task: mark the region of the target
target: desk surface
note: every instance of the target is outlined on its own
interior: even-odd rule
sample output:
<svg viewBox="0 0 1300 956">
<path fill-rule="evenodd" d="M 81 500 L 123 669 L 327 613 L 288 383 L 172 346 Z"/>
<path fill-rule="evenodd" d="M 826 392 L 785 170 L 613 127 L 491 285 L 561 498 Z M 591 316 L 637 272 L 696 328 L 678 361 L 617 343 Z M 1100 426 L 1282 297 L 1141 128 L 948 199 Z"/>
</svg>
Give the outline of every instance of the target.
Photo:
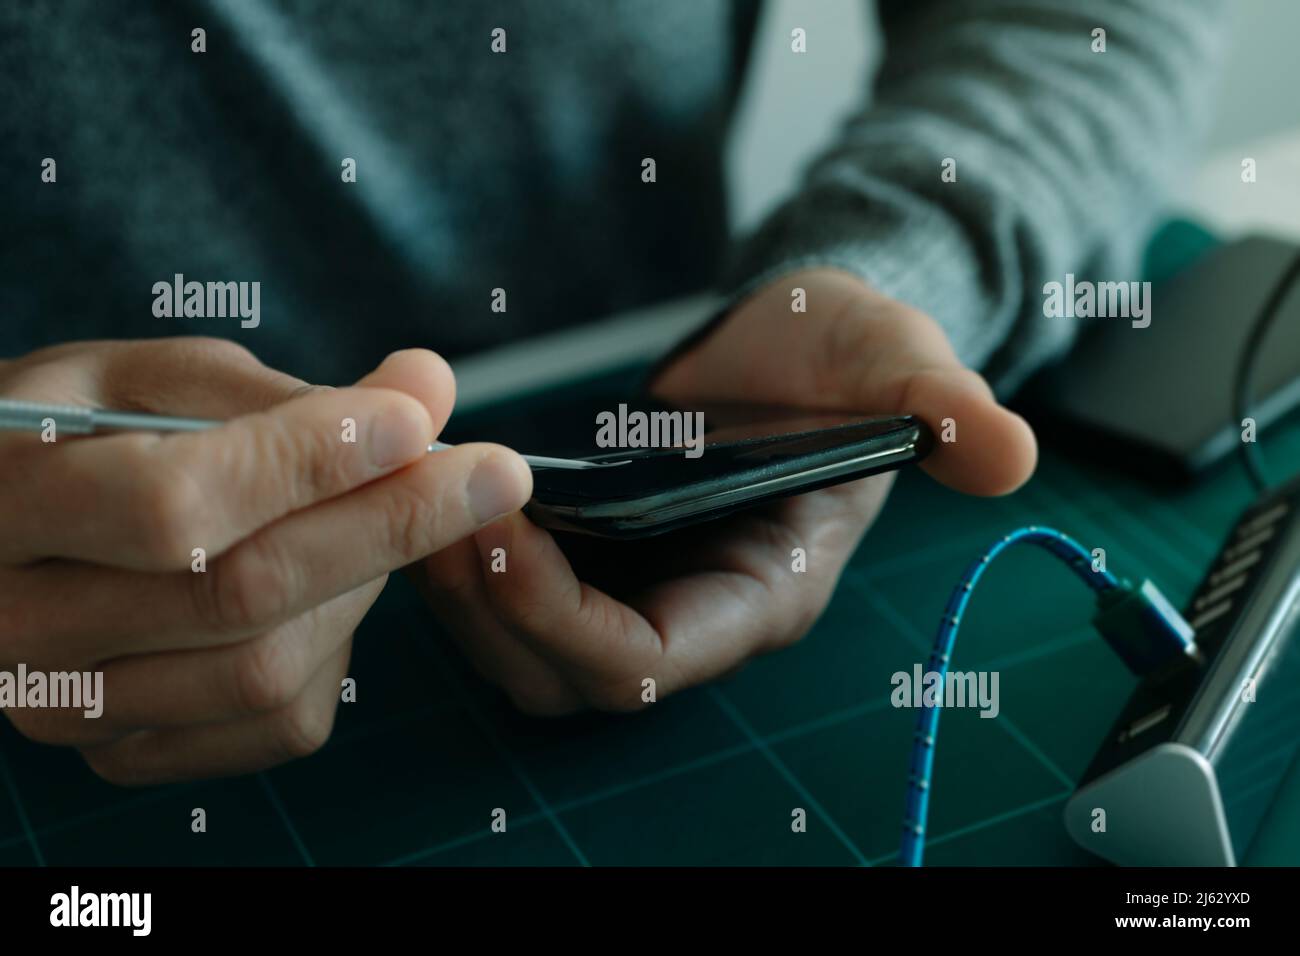
<svg viewBox="0 0 1300 956">
<path fill-rule="evenodd" d="M 1048 447 L 1035 479 L 1013 497 L 980 501 L 951 493 L 917 473 L 905 474 L 855 558 L 824 617 L 804 643 L 754 662 L 725 682 L 677 695 L 633 716 L 587 715 L 551 721 L 524 719 L 475 677 L 447 645 L 406 581 L 396 576 L 357 634 L 353 667 L 359 700 L 341 705 L 335 735 L 317 756 L 255 776 L 137 791 L 118 789 L 96 779 L 74 754 L 31 744 L 0 720 L 0 864 L 796 864 L 891 863 L 896 852 L 913 712 L 889 706 L 890 674 L 924 660 L 950 587 L 973 555 L 1007 529 L 1030 522 L 1061 527 L 1090 547 L 1105 546 L 1112 571 L 1151 576 L 1178 604 L 1188 596 L 1250 491 L 1235 463 L 1194 488 L 1168 492 L 1062 457 Z M 1063 804 L 1134 681 L 1087 625 L 1091 598 L 1065 570 L 1032 550 L 1012 550 L 988 573 L 959 637 L 954 667 L 1001 672 L 1001 717 L 982 721 L 972 709 L 945 713 L 938 748 L 927 862 L 935 864 L 1095 864 L 1068 840 L 1060 821 Z M 1291 773 L 1245 862 L 1264 865 L 1300 863 L 1300 764 Z M 1300 423 L 1268 436 L 1267 453 L 1276 474 L 1300 467 Z M 190 832 L 191 810 L 207 810 L 207 834 Z M 791 811 L 807 810 L 807 833 L 791 832 Z M 489 829 L 495 807 L 508 812 L 504 835 Z"/>
</svg>

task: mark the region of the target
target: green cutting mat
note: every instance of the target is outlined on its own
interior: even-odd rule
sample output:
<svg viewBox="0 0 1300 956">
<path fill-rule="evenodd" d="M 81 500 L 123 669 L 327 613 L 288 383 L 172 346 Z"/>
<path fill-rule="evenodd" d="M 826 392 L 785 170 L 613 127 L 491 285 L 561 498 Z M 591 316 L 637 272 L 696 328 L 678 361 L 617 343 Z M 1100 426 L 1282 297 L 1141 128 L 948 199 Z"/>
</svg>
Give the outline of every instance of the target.
<svg viewBox="0 0 1300 956">
<path fill-rule="evenodd" d="M 1050 524 L 1106 551 L 1112 571 L 1151 576 L 1179 604 L 1188 596 L 1237 512 L 1252 496 L 1235 465 L 1186 492 L 1156 492 L 1136 481 L 1064 460 L 1048 450 L 1034 479 L 1015 496 L 990 501 L 961 497 L 912 472 L 905 475 L 852 563 L 824 618 L 801 645 L 754 662 L 726 682 L 674 696 L 632 716 L 588 715 L 544 722 L 519 716 L 437 637 L 434 623 L 405 580 L 395 577 L 357 635 L 353 670 L 359 701 L 341 706 L 333 740 L 312 758 L 247 778 L 132 791 L 101 783 L 70 753 L 29 743 L 0 720 L 0 864 L 877 864 L 893 862 L 914 712 L 889 707 L 890 675 L 924 659 L 949 590 L 972 556 L 1006 530 L 1025 523 Z M 945 712 L 939 738 L 928 864 L 1085 864 L 1096 862 L 1068 841 L 1060 820 L 1063 803 L 1134 682 L 1087 625 L 1092 598 L 1065 570 L 1032 549 L 1011 550 L 985 578 L 960 635 L 954 667 L 1001 672 L 1001 717 L 983 721 L 973 709 Z M 1246 861 L 1258 864 L 1300 863 L 1300 771 L 1294 769 Z M 1267 436 L 1266 455 L 1275 475 L 1300 469 L 1300 424 Z M 190 833 L 191 810 L 206 809 L 208 833 Z M 807 833 L 791 832 L 792 809 L 807 810 Z M 495 807 L 507 812 L 506 833 L 490 830 Z"/>
</svg>

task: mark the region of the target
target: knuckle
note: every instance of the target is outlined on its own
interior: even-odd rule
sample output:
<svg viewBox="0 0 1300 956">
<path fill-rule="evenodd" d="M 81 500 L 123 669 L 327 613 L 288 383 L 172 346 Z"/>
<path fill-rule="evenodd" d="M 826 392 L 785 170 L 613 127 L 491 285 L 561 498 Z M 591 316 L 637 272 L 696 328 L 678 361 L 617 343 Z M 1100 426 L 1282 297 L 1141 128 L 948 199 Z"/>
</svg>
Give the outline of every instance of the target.
<svg viewBox="0 0 1300 956">
<path fill-rule="evenodd" d="M 422 556 L 430 550 L 428 546 L 443 525 L 441 499 L 435 494 L 431 500 L 412 488 L 401 488 L 391 497 L 387 511 L 386 533 L 387 537 L 387 546 L 392 554 L 411 560 Z"/>
<path fill-rule="evenodd" d="M 128 787 L 138 786 L 145 782 L 140 773 L 131 767 L 129 763 L 120 757 L 112 747 L 103 749 L 85 750 L 81 752 L 83 759 L 94 774 L 106 782 L 115 786 Z"/>
<path fill-rule="evenodd" d="M 601 633 L 621 633 L 624 629 L 624 623 L 608 604 L 583 600 L 583 585 L 574 581 L 562 591 L 527 585 L 511 587 L 508 591 L 498 591 L 497 611 L 501 618 L 517 629 L 529 633 L 545 634 L 555 628 L 558 620 L 569 623 L 586 631 Z"/>
<path fill-rule="evenodd" d="M 280 419 L 268 414 L 266 427 L 255 432 L 257 439 L 249 449 L 252 465 L 260 470 L 260 462 L 279 461 L 288 463 L 288 467 L 278 470 L 286 485 L 280 491 L 280 496 L 292 510 L 333 495 L 350 486 L 348 468 L 351 457 L 341 453 L 345 447 L 332 424 L 327 427 L 290 427 Z"/>
<path fill-rule="evenodd" d="M 789 647 L 799 642 L 809 633 L 820 618 L 829 599 L 829 593 L 823 594 L 820 588 L 816 592 L 804 591 L 787 595 L 780 605 L 782 611 L 771 618 L 765 632 L 754 641 L 753 651 L 760 654 Z"/>
<path fill-rule="evenodd" d="M 817 580 L 796 585 L 783 581 L 770 586 L 773 606 L 780 609 L 768 618 L 766 624 L 755 637 L 752 647 L 756 653 L 785 648 L 797 643 L 810 632 L 820 618 L 830 600 L 830 589 Z"/>
<path fill-rule="evenodd" d="M 158 381 L 183 383 L 211 376 L 214 368 L 261 365 L 249 349 L 231 340 L 205 336 L 174 336 L 151 340 L 98 343 L 108 348 L 101 351 L 104 379 L 116 403 L 135 408 L 151 409 L 158 400 Z M 138 374 L 141 368 L 150 368 L 150 374 L 143 377 Z"/>
<path fill-rule="evenodd" d="M 580 687 L 585 701 L 592 708 L 609 713 L 634 713 L 646 710 L 683 689 L 689 688 L 712 676 L 708 673 L 685 669 L 682 662 L 664 654 L 653 662 L 647 661 L 633 668 L 624 668 L 621 675 L 607 674 L 603 678 L 589 680 Z M 646 691 L 653 687 L 653 692 L 648 700 Z"/>
<path fill-rule="evenodd" d="M 292 564 L 277 555 L 263 535 L 244 542 L 209 565 L 206 574 L 192 574 L 197 612 L 202 620 L 219 631 L 240 631 L 268 626 L 285 618 L 292 603 Z"/>
<path fill-rule="evenodd" d="M 971 394 L 982 394 L 991 399 L 992 393 L 986 379 L 978 372 L 966 366 L 954 365 L 950 367 L 924 369 L 917 373 L 918 383 L 914 386 L 920 388 L 923 384 L 932 387 L 937 384 L 948 382 Z"/>
<path fill-rule="evenodd" d="M 511 596 L 499 605 L 498 612 L 503 619 L 516 629 L 530 633 L 545 632 L 555 613 L 548 602 L 549 596 L 531 596 L 520 593 Z"/>
<path fill-rule="evenodd" d="M 294 650 L 301 644 L 285 638 L 280 631 L 249 642 L 236 653 L 234 668 L 234 685 L 237 704 L 244 712 L 257 713 L 284 708 L 292 703 L 300 693 L 305 683 L 301 655 Z"/>
<path fill-rule="evenodd" d="M 643 710 L 649 706 L 649 702 L 643 699 L 641 678 L 615 681 L 605 681 L 594 683 L 586 688 L 584 696 L 590 705 L 598 710 L 611 713 L 631 713 Z"/>
<path fill-rule="evenodd" d="M 353 483 L 351 479 L 352 463 L 358 459 L 353 455 L 344 453 L 345 447 L 334 422 L 323 428 L 306 428 L 295 431 L 290 439 L 302 464 L 300 477 L 313 501 L 348 489 Z"/>
<path fill-rule="evenodd" d="M 800 621 L 788 628 L 775 630 L 769 640 L 761 643 L 755 649 L 758 654 L 787 649 L 802 641 L 810 630 L 817 617 L 817 615 L 809 616 L 801 616 Z"/>
<path fill-rule="evenodd" d="M 185 369 L 216 364 L 261 364 L 248 348 L 234 340 L 212 336 L 182 336 L 167 340 L 168 359 Z"/>
<path fill-rule="evenodd" d="M 335 712 L 332 701 L 327 708 L 311 701 L 302 699 L 278 711 L 272 725 L 275 742 L 283 758 L 287 760 L 299 759 L 316 753 L 326 744 L 332 732 Z"/>
<path fill-rule="evenodd" d="M 291 390 L 285 400 L 290 400 L 307 395 L 325 393 L 337 391 L 336 387 L 329 385 L 304 382 Z"/>
<path fill-rule="evenodd" d="M 138 515 L 144 553 L 153 559 L 170 566 L 185 566 L 189 564 L 193 548 L 202 546 L 204 503 L 201 490 L 192 472 L 185 468 L 161 466 L 157 460 L 151 457 L 134 470 L 135 501 L 130 509 Z"/>
<path fill-rule="evenodd" d="M 822 588 L 816 595 L 811 595 L 799 606 L 796 616 L 795 626 L 790 630 L 786 644 L 791 645 L 800 641 L 812 630 L 822 617 L 829 605 L 832 593 L 829 588 Z"/>
<path fill-rule="evenodd" d="M 804 610 L 798 617 L 794 626 L 777 637 L 776 648 L 781 649 L 795 645 L 804 639 L 821 617 L 821 607 L 814 607 Z"/>
</svg>

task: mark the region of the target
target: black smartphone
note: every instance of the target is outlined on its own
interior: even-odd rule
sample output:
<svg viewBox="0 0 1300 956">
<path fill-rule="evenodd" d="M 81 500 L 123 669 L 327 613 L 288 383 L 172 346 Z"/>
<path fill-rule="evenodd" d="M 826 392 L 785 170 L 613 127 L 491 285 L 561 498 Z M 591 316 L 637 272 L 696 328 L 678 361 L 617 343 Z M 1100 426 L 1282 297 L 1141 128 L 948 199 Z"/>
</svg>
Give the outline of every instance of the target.
<svg viewBox="0 0 1300 956">
<path fill-rule="evenodd" d="M 932 447 L 932 435 L 924 423 L 912 416 L 866 418 L 856 415 L 780 411 L 744 408 L 714 408 L 704 413 L 703 441 L 692 448 L 643 448 L 586 456 L 593 461 L 626 461 L 617 467 L 576 471 L 545 469 L 534 472 L 534 493 L 525 513 L 543 527 L 608 538 L 629 539 L 655 535 L 720 517 L 765 502 L 888 471 L 922 459 Z"/>
</svg>

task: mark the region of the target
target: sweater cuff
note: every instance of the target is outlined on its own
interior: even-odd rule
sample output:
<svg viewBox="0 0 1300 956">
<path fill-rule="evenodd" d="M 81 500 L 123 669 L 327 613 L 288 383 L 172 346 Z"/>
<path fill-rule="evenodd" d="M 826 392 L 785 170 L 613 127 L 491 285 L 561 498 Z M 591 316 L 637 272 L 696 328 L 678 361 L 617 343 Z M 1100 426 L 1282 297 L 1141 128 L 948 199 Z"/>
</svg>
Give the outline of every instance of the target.
<svg viewBox="0 0 1300 956">
<path fill-rule="evenodd" d="M 980 370 L 998 346 L 1004 331 L 993 327 L 988 291 L 980 282 L 978 255 L 958 223 L 941 209 L 897 188 L 873 182 L 874 199 L 859 191 L 824 187 L 806 191 L 777 210 L 741 248 L 722 284 L 728 292 L 728 310 L 755 290 L 793 271 L 817 267 L 834 267 L 853 274 L 883 294 L 927 313 L 941 325 L 962 362 Z"/>
<path fill-rule="evenodd" d="M 785 275 L 807 268 L 832 267 L 854 275 L 881 293 L 933 316 L 947 335 L 959 359 L 970 368 L 982 370 L 1006 334 L 989 319 L 993 311 L 988 290 L 980 283 L 978 256 L 957 221 L 940 209 L 894 186 L 873 181 L 871 197 L 856 189 L 820 187 L 805 190 L 776 210 L 738 250 L 720 282 L 721 304 L 699 327 L 654 364 L 643 381 L 647 386 L 668 364 L 703 340 L 747 297 Z"/>
</svg>

